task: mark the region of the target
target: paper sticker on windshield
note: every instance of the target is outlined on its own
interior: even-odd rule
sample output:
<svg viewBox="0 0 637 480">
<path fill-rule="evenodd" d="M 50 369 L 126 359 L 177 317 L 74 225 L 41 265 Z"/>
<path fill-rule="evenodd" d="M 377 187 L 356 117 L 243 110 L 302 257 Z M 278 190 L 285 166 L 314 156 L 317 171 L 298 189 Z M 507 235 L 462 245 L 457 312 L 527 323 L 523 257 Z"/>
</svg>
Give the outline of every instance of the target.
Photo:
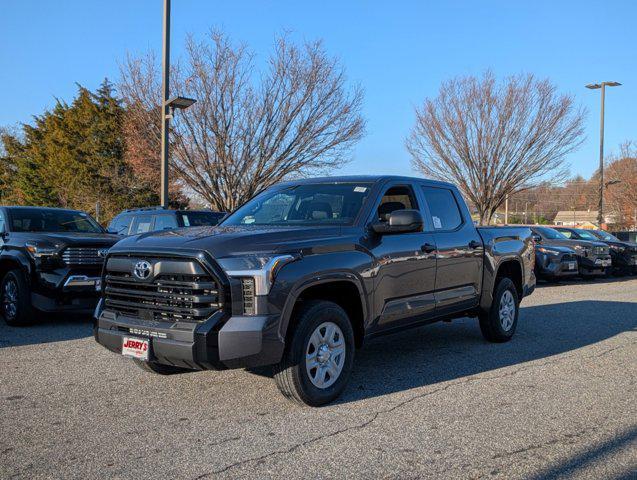
<svg viewBox="0 0 637 480">
<path fill-rule="evenodd" d="M 367 187 L 360 186 L 356 186 L 354 189 L 354 192 L 359 193 L 363 193 L 367 191 Z"/>
<path fill-rule="evenodd" d="M 434 224 L 434 228 L 439 229 L 443 228 L 442 227 L 442 224 L 440 218 L 436 216 L 432 216 L 433 224 Z"/>
</svg>

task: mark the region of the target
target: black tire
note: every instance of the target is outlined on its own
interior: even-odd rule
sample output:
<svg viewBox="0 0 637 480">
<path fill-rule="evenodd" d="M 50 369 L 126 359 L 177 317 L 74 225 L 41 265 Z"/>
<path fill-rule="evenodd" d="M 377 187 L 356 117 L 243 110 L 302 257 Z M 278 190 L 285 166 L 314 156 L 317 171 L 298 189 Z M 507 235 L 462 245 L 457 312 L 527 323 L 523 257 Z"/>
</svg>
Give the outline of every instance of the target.
<svg viewBox="0 0 637 480">
<path fill-rule="evenodd" d="M 31 300 L 30 296 L 31 290 L 22 270 L 18 269 L 8 271 L 3 278 L 0 286 L 1 312 L 6 323 L 11 326 L 23 326 L 31 323 L 34 319 L 34 310 L 31 304 Z M 16 294 L 9 294 L 12 290 Z"/>
<path fill-rule="evenodd" d="M 353 328 L 347 314 L 339 305 L 328 301 L 313 300 L 307 302 L 296 315 L 294 328 L 280 363 L 274 366 L 274 378 L 279 389 L 284 396 L 299 403 L 314 406 L 324 405 L 336 399 L 347 385 L 354 361 L 355 345 Z M 324 388 L 319 388 L 314 384 L 306 367 L 306 353 L 310 346 L 312 334 L 325 322 L 330 322 L 338 326 L 343 336 L 343 342 L 345 350 L 342 368 L 335 381 L 330 385 Z"/>
<path fill-rule="evenodd" d="M 144 360 L 133 359 L 134 363 L 140 368 L 145 371 L 155 374 L 164 375 L 170 375 L 191 372 L 191 370 L 185 368 L 161 364 L 160 363 L 143 361 Z"/>
<path fill-rule="evenodd" d="M 484 338 L 488 341 L 497 343 L 508 342 L 513 336 L 517 327 L 519 312 L 519 300 L 517 291 L 515 286 L 511 279 L 505 277 L 500 279 L 496 286 L 491 307 L 489 312 L 481 312 L 479 316 L 479 322 L 481 331 Z M 514 313 L 512 322 L 508 328 L 504 327 L 500 312 L 503 299 L 507 292 L 511 295 L 514 306 Z"/>
</svg>

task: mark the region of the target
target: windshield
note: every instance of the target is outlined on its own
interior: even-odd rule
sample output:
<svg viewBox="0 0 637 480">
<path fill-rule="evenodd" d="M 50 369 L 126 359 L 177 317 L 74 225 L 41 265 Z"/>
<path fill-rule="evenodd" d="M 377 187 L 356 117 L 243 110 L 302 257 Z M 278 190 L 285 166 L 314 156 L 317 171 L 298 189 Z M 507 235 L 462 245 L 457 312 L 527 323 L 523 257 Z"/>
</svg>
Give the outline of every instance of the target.
<svg viewBox="0 0 637 480">
<path fill-rule="evenodd" d="M 558 231 L 554 229 L 546 227 L 539 227 L 541 228 L 536 228 L 537 231 L 543 238 L 548 239 L 564 239 L 568 238 L 565 235 Z"/>
<path fill-rule="evenodd" d="M 218 224 L 220 220 L 224 217 L 225 213 L 215 212 L 196 212 L 183 212 L 180 214 L 182 219 L 183 224 L 185 227 L 194 226 L 213 226 Z"/>
<path fill-rule="evenodd" d="M 599 230 L 598 230 L 591 232 L 594 234 L 598 237 L 604 240 L 609 241 L 620 241 L 618 238 L 611 234 L 607 232 Z"/>
<path fill-rule="evenodd" d="M 232 214 L 223 222 L 223 226 L 234 225 L 278 225 L 283 226 L 306 225 L 351 225 L 357 216 L 371 188 L 371 183 L 339 183 L 335 184 L 301 184 L 289 187 L 269 189 L 251 200 Z"/>
<path fill-rule="evenodd" d="M 597 237 L 592 233 L 586 230 L 581 229 L 577 229 L 574 231 L 576 231 L 579 237 L 586 240 L 599 241 L 599 238 Z"/>
<path fill-rule="evenodd" d="M 104 233 L 103 228 L 91 217 L 87 214 L 83 212 L 60 210 L 52 210 L 33 208 L 21 208 L 19 209 L 10 209 L 9 212 L 11 231 L 16 232 L 72 232 L 95 233 Z"/>
</svg>

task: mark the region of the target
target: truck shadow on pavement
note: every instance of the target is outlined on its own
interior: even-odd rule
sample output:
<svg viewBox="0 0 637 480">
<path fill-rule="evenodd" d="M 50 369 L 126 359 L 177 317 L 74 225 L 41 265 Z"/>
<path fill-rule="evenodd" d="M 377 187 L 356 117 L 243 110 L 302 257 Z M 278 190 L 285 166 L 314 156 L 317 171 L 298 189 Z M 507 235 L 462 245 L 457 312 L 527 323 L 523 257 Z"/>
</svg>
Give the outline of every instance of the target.
<svg viewBox="0 0 637 480">
<path fill-rule="evenodd" d="M 28 325 L 20 327 L 10 327 L 0 318 L 0 348 L 9 347 L 73 340 L 88 337 L 92 335 L 92 320 L 90 316 L 77 316 L 66 316 L 62 317 L 58 316 L 41 316 L 32 323 Z"/>
<path fill-rule="evenodd" d="M 489 343 L 482 339 L 477 320 L 465 318 L 448 323 L 438 323 L 413 330 L 371 340 L 358 352 L 349 386 L 336 403 L 346 403 L 449 381 L 542 359 L 565 353 L 603 341 L 624 332 L 637 329 L 637 312 L 636 303 L 603 301 L 578 301 L 547 305 L 522 307 L 516 335 L 510 342 L 502 344 Z"/>
</svg>

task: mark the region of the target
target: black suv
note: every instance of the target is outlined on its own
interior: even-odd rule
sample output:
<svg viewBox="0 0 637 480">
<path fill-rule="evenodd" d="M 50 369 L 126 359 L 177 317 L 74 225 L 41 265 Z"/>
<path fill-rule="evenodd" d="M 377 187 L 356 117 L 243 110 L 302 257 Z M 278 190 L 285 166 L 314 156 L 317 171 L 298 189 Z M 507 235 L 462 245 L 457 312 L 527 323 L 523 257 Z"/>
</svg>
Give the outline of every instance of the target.
<svg viewBox="0 0 637 480">
<path fill-rule="evenodd" d="M 214 212 L 210 210 L 171 210 L 160 207 L 147 207 L 127 210 L 114 217 L 107 228 L 108 233 L 124 236 L 135 235 L 150 232 L 186 227 L 205 226 L 212 226 L 217 225 L 222 218 L 227 214 L 223 212 Z"/>
<path fill-rule="evenodd" d="M 599 240 L 609 245 L 614 269 L 616 273 L 622 274 L 637 273 L 637 243 L 627 241 L 623 241 L 608 232 L 601 230 L 590 230 L 589 232 L 596 236 Z"/>
<path fill-rule="evenodd" d="M 227 217 L 219 226 L 182 229 L 125 238 L 109 252 L 104 272 L 103 298 L 96 310 L 95 339 L 110 350 L 133 358 L 143 369 L 162 374 L 189 370 L 274 365 L 277 384 L 286 397 L 312 405 L 321 405 L 335 398 L 345 388 L 357 349 L 369 338 L 445 319 L 466 316 L 477 317 L 485 339 L 500 343 L 511 339 L 517 326 L 520 301 L 535 289 L 533 241 L 528 227 L 476 228 L 458 189 L 447 183 L 404 177 L 362 177 L 358 176 L 300 180 L 271 186 Z"/>
<path fill-rule="evenodd" d="M 563 278 L 572 277 L 578 275 L 578 257 L 573 245 L 569 246 L 564 244 L 565 236 L 551 228 L 546 227 L 530 226 L 535 242 L 535 253 L 536 257 L 535 264 L 536 277 L 551 281 L 555 281 Z"/>
<path fill-rule="evenodd" d="M 9 325 L 22 325 L 32 320 L 35 311 L 55 312 L 92 313 L 96 305 L 101 278 L 101 272 L 108 249 L 118 241 L 119 237 L 107 234 L 101 226 L 88 214 L 80 211 L 37 207 L 0 207 L 0 294 L 2 302 L 2 315 Z"/>
</svg>

